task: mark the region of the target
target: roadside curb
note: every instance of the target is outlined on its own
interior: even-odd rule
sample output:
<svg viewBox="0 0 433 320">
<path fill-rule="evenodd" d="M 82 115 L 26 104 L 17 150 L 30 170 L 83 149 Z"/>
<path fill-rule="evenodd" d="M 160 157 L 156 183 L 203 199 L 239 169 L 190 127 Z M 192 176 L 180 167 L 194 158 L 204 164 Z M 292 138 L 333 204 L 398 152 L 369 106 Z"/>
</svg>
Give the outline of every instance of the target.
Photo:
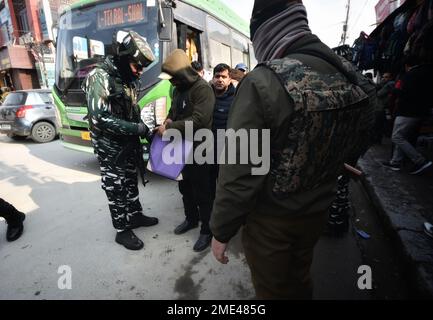
<svg viewBox="0 0 433 320">
<path fill-rule="evenodd" d="M 364 174 L 361 180 L 363 186 L 377 210 L 381 219 L 390 235 L 401 250 L 402 255 L 407 264 L 410 284 L 412 284 L 410 288 L 415 298 L 428 299 L 433 299 L 433 241 L 423 231 L 423 223 L 425 220 L 421 211 L 423 208 L 418 203 L 410 191 L 404 188 L 405 185 L 396 177 L 395 181 L 389 178 L 389 172 L 384 172 L 388 169 L 382 167 L 374 158 L 373 154 L 369 151 L 358 163 Z"/>
</svg>

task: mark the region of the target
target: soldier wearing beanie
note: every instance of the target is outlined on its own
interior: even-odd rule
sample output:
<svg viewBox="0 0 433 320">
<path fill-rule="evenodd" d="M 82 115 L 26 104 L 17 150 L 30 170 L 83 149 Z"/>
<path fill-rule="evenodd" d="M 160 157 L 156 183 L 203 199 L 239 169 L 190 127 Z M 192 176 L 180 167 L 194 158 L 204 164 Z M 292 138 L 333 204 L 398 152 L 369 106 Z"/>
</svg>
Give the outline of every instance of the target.
<svg viewBox="0 0 433 320">
<path fill-rule="evenodd" d="M 250 26 L 251 38 L 259 65 L 245 77 L 240 84 L 230 112 L 227 128 L 237 130 L 244 128 L 252 128 L 270 131 L 270 141 L 259 141 L 259 150 L 263 150 L 262 145 L 270 144 L 270 170 L 264 175 L 252 175 L 253 164 L 220 165 L 219 179 L 211 220 L 211 229 L 214 236 L 212 243 L 213 254 L 220 263 L 228 263 L 228 258 L 225 253 L 229 242 L 243 225 L 242 240 L 257 297 L 261 299 L 311 299 L 313 293 L 310 272 L 314 248 L 327 222 L 327 211 L 334 199 L 337 178 L 341 173 L 346 162 L 352 163 L 365 151 L 367 138 L 373 123 L 373 108 L 364 78 L 349 67 L 311 32 L 308 25 L 307 13 L 302 1 L 255 0 Z"/>
</svg>

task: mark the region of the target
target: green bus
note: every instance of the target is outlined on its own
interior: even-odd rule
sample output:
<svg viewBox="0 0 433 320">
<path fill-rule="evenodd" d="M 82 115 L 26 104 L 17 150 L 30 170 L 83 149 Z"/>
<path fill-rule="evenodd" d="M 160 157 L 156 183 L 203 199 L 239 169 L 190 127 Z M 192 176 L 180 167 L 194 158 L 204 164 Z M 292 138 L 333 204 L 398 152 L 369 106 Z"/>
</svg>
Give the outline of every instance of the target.
<svg viewBox="0 0 433 320">
<path fill-rule="evenodd" d="M 157 60 L 147 68 L 140 80 L 139 93 L 139 104 L 143 121 L 150 126 L 160 123 L 164 120 L 171 105 L 170 93 L 172 89 L 170 82 L 158 79 L 162 62 L 176 47 L 186 51 L 192 61 L 200 61 L 209 75 L 215 64 L 224 63 L 233 66 L 242 62 L 251 68 L 256 64 L 249 35 L 248 24 L 225 5 L 217 0 L 125 0 L 121 1 L 103 0 L 82 0 L 72 5 L 60 15 L 57 28 L 55 84 L 53 88 L 53 93 L 60 129 L 61 142 L 66 148 L 94 153 L 88 130 L 87 110 L 84 92 L 80 89 L 82 82 L 91 69 L 107 55 L 112 54 L 113 34 L 120 30 L 134 30 L 148 40 Z"/>
</svg>

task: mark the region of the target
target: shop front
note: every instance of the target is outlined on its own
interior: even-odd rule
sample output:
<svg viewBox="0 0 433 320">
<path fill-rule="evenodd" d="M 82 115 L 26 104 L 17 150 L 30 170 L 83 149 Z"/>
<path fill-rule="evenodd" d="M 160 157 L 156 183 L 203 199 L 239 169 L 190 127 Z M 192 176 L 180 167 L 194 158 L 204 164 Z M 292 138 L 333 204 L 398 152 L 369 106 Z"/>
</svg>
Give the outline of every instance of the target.
<svg viewBox="0 0 433 320">
<path fill-rule="evenodd" d="M 25 46 L 15 45 L 10 45 L 0 49 L 0 83 L 2 87 L 8 86 L 15 90 L 22 90 L 36 88 L 40 87 L 32 56 L 29 53 Z"/>
</svg>

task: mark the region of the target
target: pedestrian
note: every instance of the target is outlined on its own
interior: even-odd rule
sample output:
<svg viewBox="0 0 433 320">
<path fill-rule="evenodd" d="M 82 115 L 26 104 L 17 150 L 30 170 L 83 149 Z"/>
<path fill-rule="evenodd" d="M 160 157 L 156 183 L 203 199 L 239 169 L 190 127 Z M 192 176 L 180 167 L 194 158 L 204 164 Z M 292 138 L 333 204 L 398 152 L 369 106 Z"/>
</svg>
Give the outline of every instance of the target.
<svg viewBox="0 0 433 320">
<path fill-rule="evenodd" d="M 244 63 L 238 63 L 235 67 L 234 69 L 241 71 L 244 75 L 246 75 L 248 71 L 248 68 L 246 64 Z"/>
<path fill-rule="evenodd" d="M 241 80 L 245 77 L 245 73 L 240 70 L 236 69 L 231 69 L 230 74 L 231 82 L 235 88 L 236 88 Z"/>
<path fill-rule="evenodd" d="M 414 56 L 410 56 L 406 58 L 405 66 L 406 72 L 396 84 L 396 90 L 394 91 L 396 96 L 396 115 L 392 135 L 392 141 L 395 146 L 391 160 L 381 163 L 386 167 L 394 171 L 400 171 L 405 156 L 409 158 L 413 164 L 409 171 L 412 175 L 421 173 L 432 165 L 432 161 L 427 160 L 410 142 L 413 137 L 418 135 L 419 124 L 429 115 L 433 102 L 433 64 L 425 63 L 420 62 L 418 57 Z"/>
<path fill-rule="evenodd" d="M 201 63 L 197 61 L 193 61 L 191 64 L 192 68 L 203 78 L 205 73 L 204 69 Z"/>
<path fill-rule="evenodd" d="M 357 84 L 357 75 L 343 66 L 339 57 L 310 32 L 306 10 L 301 1 L 275 0 L 255 0 L 250 26 L 253 45 L 259 65 L 245 77 L 239 86 L 230 111 L 227 128 L 235 130 L 256 129 L 270 133 L 270 141 L 259 141 L 259 151 L 264 144 L 269 144 L 270 171 L 264 175 L 253 175 L 254 164 L 221 164 L 216 195 L 211 220 L 211 229 L 213 234 L 212 251 L 217 260 L 223 263 L 229 262 L 226 253 L 229 242 L 243 225 L 242 240 L 257 297 L 261 299 L 307 299 L 312 297 L 312 283 L 310 273 L 314 248 L 327 222 L 327 211 L 334 197 L 337 177 L 342 173 L 344 162 L 358 158 L 365 148 L 363 141 L 370 130 L 374 111 L 370 104 L 369 96 Z M 242 151 L 241 145 L 236 144 L 236 155 Z"/>
<path fill-rule="evenodd" d="M 187 121 L 192 123 L 194 132 L 200 129 L 212 129 L 212 114 L 215 101 L 215 96 L 212 89 L 206 81 L 201 78 L 191 66 L 188 56 L 181 50 L 177 49 L 164 61 L 160 78 L 169 80 L 175 88 L 173 94 L 172 106 L 166 120 L 163 125 L 154 129 L 162 136 L 167 129 L 177 129 L 185 138 L 185 129 Z M 197 164 L 194 159 L 194 163 L 185 165 L 182 174 L 183 179 L 179 183 L 179 190 L 183 197 L 185 220 L 175 228 L 174 233 L 178 235 L 182 234 L 198 226 L 199 219 L 201 222 L 200 236 L 194 245 L 193 250 L 197 252 L 202 251 L 207 248 L 210 244 L 212 236 L 209 226 L 209 222 L 212 206 L 209 178 L 209 168 L 208 164 Z M 195 142 L 194 149 L 199 145 Z"/>
<path fill-rule="evenodd" d="M 212 130 L 214 138 L 214 164 L 210 165 L 210 178 L 212 201 L 215 199 L 216 185 L 219 170 L 218 159 L 222 150 L 217 150 L 217 131 L 226 129 L 229 111 L 235 95 L 236 88 L 231 82 L 231 68 L 227 64 L 221 63 L 214 68 L 213 73 L 212 87 L 216 98 L 213 114 Z"/>
<path fill-rule="evenodd" d="M 89 116 L 89 125 L 92 143 L 100 165 L 102 187 L 107 196 L 113 225 L 117 232 L 115 241 L 130 250 L 138 250 L 144 247 L 143 242 L 134 234 L 133 229 L 143 226 L 152 226 L 158 223 L 158 219 L 144 215 L 139 196 L 137 173 L 137 167 L 143 175 L 142 150 L 140 138 L 149 137 L 149 128 L 141 121 L 139 108 L 137 104 L 137 82 L 144 69 L 155 59 L 153 54 L 146 41 L 136 32 L 121 33 L 122 38 L 115 53 L 106 57 L 102 64 L 89 73 L 83 85 L 87 100 Z"/>
<path fill-rule="evenodd" d="M 11 204 L 1 198 L 0 199 L 0 217 L 3 217 L 8 225 L 7 229 L 6 236 L 7 241 L 11 242 L 17 240 L 22 234 L 24 229 L 23 222 L 25 219 L 25 214 L 19 211 Z"/>
</svg>

